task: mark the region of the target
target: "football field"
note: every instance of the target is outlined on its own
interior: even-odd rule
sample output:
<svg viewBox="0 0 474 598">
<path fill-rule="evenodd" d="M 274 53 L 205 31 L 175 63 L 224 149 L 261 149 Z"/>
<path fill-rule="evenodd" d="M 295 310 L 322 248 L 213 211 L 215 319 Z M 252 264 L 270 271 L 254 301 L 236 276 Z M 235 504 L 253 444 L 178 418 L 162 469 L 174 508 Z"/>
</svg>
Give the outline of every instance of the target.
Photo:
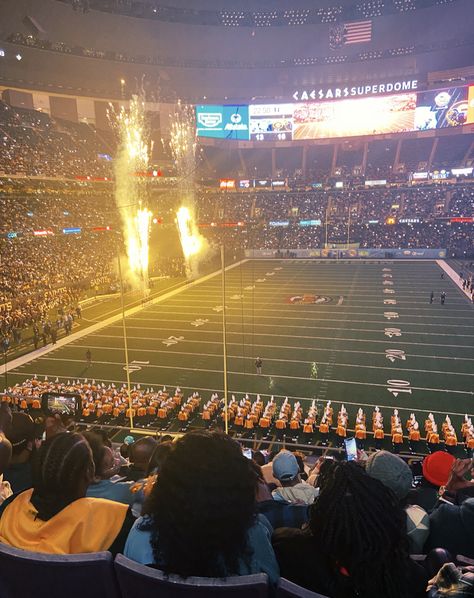
<svg viewBox="0 0 474 598">
<path fill-rule="evenodd" d="M 278 400 L 301 401 L 305 413 L 311 400 L 316 399 L 321 406 L 331 399 L 336 413 L 343 402 L 349 413 L 350 428 L 354 427 L 355 413 L 360 405 L 370 418 L 375 405 L 380 406 L 386 422 L 385 431 L 389 432 L 390 412 L 398 407 L 403 423 L 411 412 L 416 412 L 420 425 L 431 410 L 439 426 L 447 413 L 451 415 L 459 439 L 462 416 L 474 413 L 474 306 L 434 261 L 388 261 L 364 262 L 301 260 L 257 260 L 243 262 L 228 270 L 225 277 L 228 389 L 239 401 L 246 392 L 252 400 L 257 392 L 266 403 L 271 394 Z M 165 385 L 170 389 L 180 386 L 184 392 L 199 391 L 206 401 L 212 392 L 223 392 L 223 319 L 222 280 L 219 274 L 197 285 L 179 290 L 161 302 L 154 302 L 126 318 L 132 386 L 159 388 Z M 122 322 L 118 321 L 71 342 L 9 373 L 10 385 L 34 375 L 72 379 L 93 378 L 100 382 L 120 384 L 126 381 Z M 258 376 L 255 366 L 257 356 L 263 360 L 262 374 Z M 92 365 L 88 368 L 84 356 L 88 348 L 92 354 Z M 445 305 L 440 302 L 441 292 L 447 293 Z M 431 290 L 435 300 L 430 304 Z"/>
</svg>

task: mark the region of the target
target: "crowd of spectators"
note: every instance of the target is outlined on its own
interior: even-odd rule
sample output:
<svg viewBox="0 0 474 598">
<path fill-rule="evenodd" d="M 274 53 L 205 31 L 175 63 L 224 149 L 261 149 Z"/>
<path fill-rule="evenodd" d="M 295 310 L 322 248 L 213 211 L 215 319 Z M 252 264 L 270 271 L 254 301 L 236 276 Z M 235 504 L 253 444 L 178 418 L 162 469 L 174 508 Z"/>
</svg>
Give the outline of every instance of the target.
<svg viewBox="0 0 474 598">
<path fill-rule="evenodd" d="M 286 450 L 244 452 L 237 440 L 218 431 L 196 430 L 173 441 L 172 437 L 126 437 L 122 446 L 114 445 L 104 430 L 79 433 L 73 419 L 47 414 L 42 425 L 25 412 L 11 412 L 5 400 L 0 409 L 0 471 L 1 476 L 0 543 L 40 553 L 77 554 L 107 550 L 172 575 L 219 578 L 265 572 L 273 591 L 282 577 L 332 598 L 378 597 L 411 598 L 472 595 L 472 574 L 461 568 L 462 559 L 474 557 L 474 482 L 465 480 L 472 467 L 472 459 L 457 460 L 442 450 L 410 463 L 389 452 L 358 453 L 356 461 L 345 461 L 342 456 L 313 458 Z"/>
<path fill-rule="evenodd" d="M 332 244 L 357 243 L 362 247 L 381 248 L 447 248 L 451 255 L 470 256 L 474 252 L 472 222 L 452 223 L 451 218 L 472 218 L 474 214 L 474 189 L 472 185 L 447 185 L 430 187 L 399 187 L 376 189 L 337 191 L 278 192 L 263 192 L 256 194 L 203 193 L 199 199 L 199 222 L 213 225 L 204 229 L 205 234 L 217 242 L 223 242 L 246 249 L 299 249 L 323 247 L 325 243 Z M 238 225 L 239 221 L 241 228 L 236 231 L 218 226 L 222 223 Z M 301 221 L 306 222 L 306 226 L 301 226 Z"/>
<path fill-rule="evenodd" d="M 79 299 L 84 297 L 87 290 L 98 285 L 110 284 L 114 278 L 111 263 L 116 253 L 115 238 L 104 239 L 103 234 L 92 234 L 74 238 L 64 236 L 44 237 L 29 239 L 0 240 L 0 332 L 2 340 L 2 350 L 7 351 L 12 342 L 18 344 L 22 341 L 21 332 L 25 327 L 34 326 L 36 347 L 39 340 L 40 332 L 47 331 L 48 337 L 53 326 L 51 319 L 57 313 L 62 317 L 55 321 L 56 330 L 64 326 L 63 316 L 76 309 Z"/>
<path fill-rule="evenodd" d="M 12 107 L 0 100 L 0 173 L 34 176 L 40 175 L 65 178 L 79 176 L 111 177 L 112 172 L 110 160 L 99 158 L 99 154 L 110 155 L 111 147 L 87 125 L 53 118 L 36 110 L 30 110 Z"/>
</svg>

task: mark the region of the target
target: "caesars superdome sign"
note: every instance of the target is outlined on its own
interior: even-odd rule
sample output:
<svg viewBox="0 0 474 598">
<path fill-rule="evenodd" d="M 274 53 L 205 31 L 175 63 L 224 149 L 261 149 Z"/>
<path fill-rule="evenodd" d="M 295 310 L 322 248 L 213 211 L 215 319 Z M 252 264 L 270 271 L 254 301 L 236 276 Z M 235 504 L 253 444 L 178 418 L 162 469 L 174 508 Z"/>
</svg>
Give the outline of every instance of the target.
<svg viewBox="0 0 474 598">
<path fill-rule="evenodd" d="M 297 101 L 316 100 L 326 100 L 339 99 L 363 96 L 367 96 L 391 93 L 398 93 L 408 91 L 416 91 L 418 88 L 418 79 L 404 80 L 386 83 L 360 85 L 356 86 L 332 87 L 326 87 L 310 89 L 303 89 L 294 91 L 292 98 Z"/>
</svg>

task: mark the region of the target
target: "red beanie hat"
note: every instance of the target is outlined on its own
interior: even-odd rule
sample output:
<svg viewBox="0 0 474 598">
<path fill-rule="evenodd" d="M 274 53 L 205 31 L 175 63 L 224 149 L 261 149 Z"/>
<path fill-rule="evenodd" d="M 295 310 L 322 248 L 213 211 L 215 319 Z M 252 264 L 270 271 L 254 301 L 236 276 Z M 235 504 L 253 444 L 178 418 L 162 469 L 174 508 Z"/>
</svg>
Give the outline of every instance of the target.
<svg viewBox="0 0 474 598">
<path fill-rule="evenodd" d="M 443 451 L 437 451 L 429 455 L 423 460 L 422 470 L 424 478 L 433 485 L 440 487 L 446 485 L 451 471 L 452 466 L 455 460 L 455 456 Z"/>
</svg>

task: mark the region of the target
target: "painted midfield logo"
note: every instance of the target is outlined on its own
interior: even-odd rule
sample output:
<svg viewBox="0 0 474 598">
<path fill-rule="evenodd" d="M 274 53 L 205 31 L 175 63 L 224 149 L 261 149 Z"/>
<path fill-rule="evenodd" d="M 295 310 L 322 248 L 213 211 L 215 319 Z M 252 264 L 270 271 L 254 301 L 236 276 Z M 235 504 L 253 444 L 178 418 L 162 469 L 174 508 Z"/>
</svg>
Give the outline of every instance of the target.
<svg viewBox="0 0 474 598">
<path fill-rule="evenodd" d="M 298 295 L 290 297 L 288 301 L 292 304 L 320 304 L 332 302 L 332 297 L 326 296 L 305 294 L 303 295 Z"/>
</svg>

